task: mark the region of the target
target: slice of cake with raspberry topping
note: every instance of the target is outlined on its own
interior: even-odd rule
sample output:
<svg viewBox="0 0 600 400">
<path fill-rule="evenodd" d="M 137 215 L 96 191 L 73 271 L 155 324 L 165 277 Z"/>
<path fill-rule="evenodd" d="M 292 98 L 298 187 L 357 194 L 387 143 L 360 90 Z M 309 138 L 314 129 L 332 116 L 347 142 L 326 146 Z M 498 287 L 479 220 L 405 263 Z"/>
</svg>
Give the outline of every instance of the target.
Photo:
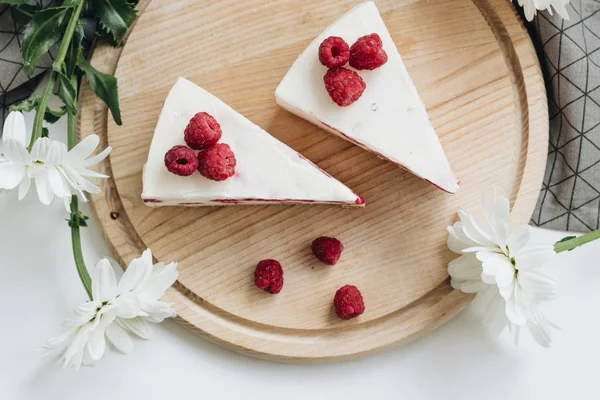
<svg viewBox="0 0 600 400">
<path fill-rule="evenodd" d="M 410 77 L 394 42 L 373 2 L 367 2 L 355 7 L 328 28 L 310 44 L 294 63 L 277 88 L 275 94 L 277 103 L 287 110 L 330 132 L 343 138 L 405 169 L 450 193 L 455 193 L 459 188 L 459 183 L 454 174 L 422 101 Z"/>
<path fill-rule="evenodd" d="M 216 97 L 188 80 L 179 78 L 168 95 L 158 121 L 143 174 L 142 200 L 149 206 L 166 206 L 171 205 L 194 206 L 240 204 L 307 203 L 319 203 L 355 206 L 363 206 L 365 200 L 297 152 L 281 142 L 234 110 Z"/>
</svg>

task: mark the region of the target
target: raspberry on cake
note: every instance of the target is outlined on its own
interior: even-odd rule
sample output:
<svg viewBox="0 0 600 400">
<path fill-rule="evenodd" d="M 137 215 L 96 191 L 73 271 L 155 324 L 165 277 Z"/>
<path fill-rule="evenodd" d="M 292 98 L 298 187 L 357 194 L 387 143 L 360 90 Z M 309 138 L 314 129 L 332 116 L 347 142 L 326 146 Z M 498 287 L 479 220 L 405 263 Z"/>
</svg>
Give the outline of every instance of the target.
<svg viewBox="0 0 600 400">
<path fill-rule="evenodd" d="M 280 292 L 283 286 L 284 281 L 283 278 L 283 270 L 280 263 L 278 261 L 271 259 L 259 261 L 256 267 L 254 275 L 255 281 L 255 285 L 259 288 L 264 290 L 272 294 L 276 294 Z"/>
<path fill-rule="evenodd" d="M 205 112 L 197 112 L 190 120 L 184 131 L 184 138 L 187 145 L 194 150 L 199 150 L 216 143 L 220 140 L 222 133 L 220 125 L 213 116 Z"/>
<path fill-rule="evenodd" d="M 209 146 L 198 154 L 198 169 L 201 175 L 209 179 L 216 181 L 222 181 L 231 177 L 235 174 L 236 158 L 230 147 L 226 144 L 221 143 L 217 143 Z"/>
<path fill-rule="evenodd" d="M 342 67 L 328 70 L 323 79 L 327 91 L 331 98 L 338 106 L 345 107 L 350 105 L 360 98 L 366 87 L 366 85 L 362 78 L 355 72 L 345 68 Z"/>
<path fill-rule="evenodd" d="M 312 242 L 311 248 L 314 255 L 322 262 L 328 265 L 335 265 L 340 258 L 344 248 L 343 244 L 336 238 L 328 237 L 323 236 L 316 239 Z"/>
<path fill-rule="evenodd" d="M 373 70 L 380 67 L 386 63 L 388 58 L 387 54 L 383 48 L 383 44 L 378 34 L 373 33 L 361 37 L 351 46 L 349 62 L 351 67 L 360 70 Z"/>
<path fill-rule="evenodd" d="M 399 52 L 382 19 L 374 2 L 365 2 L 352 9 L 330 26 L 309 45 L 293 64 L 277 88 L 275 94 L 277 103 L 285 109 L 326 130 L 363 148 L 450 193 L 458 192 L 459 185 L 418 92 L 407 71 Z M 366 87 L 364 91 L 360 91 L 361 84 L 345 85 L 351 74 L 340 74 L 327 85 L 327 91 L 322 90 L 323 70 L 317 56 L 321 43 L 331 36 L 344 38 L 347 43 L 353 43 L 350 49 L 350 66 L 362 69 L 358 74 Z M 345 92 L 345 86 L 350 87 L 349 91 Z"/>
<path fill-rule="evenodd" d="M 293 203 L 312 204 L 319 203 L 363 207 L 365 200 L 297 152 L 278 140 L 234 110 L 216 97 L 188 80 L 179 78 L 169 93 L 159 117 L 143 174 L 142 198 L 147 205 L 154 207 L 179 205 L 192 206 L 251 204 L 289 204 Z M 218 142 L 208 145 L 196 155 L 191 149 L 187 148 L 185 159 L 190 163 L 192 153 L 196 159 L 194 170 L 189 163 L 183 168 L 176 163 L 169 168 L 192 172 L 191 176 L 177 176 L 165 168 L 164 154 L 175 146 L 181 146 L 184 141 L 184 131 L 192 124 L 196 135 L 197 125 L 206 124 L 216 129 L 212 119 L 220 125 L 221 137 Z M 198 110 L 210 110 L 210 119 L 206 113 L 198 116 Z M 199 119 L 204 122 L 197 124 L 192 122 Z M 217 140 L 214 134 L 211 140 Z M 193 173 L 197 168 L 200 173 Z"/>
<path fill-rule="evenodd" d="M 346 285 L 338 289 L 334 297 L 334 309 L 338 317 L 345 320 L 354 318 L 360 315 L 365 311 L 365 307 L 362 295 L 356 286 Z"/>
<path fill-rule="evenodd" d="M 325 39 L 320 45 L 318 54 L 320 63 L 329 68 L 335 68 L 344 66 L 349 61 L 350 55 L 350 50 L 348 44 L 340 37 L 331 36 Z"/>
<path fill-rule="evenodd" d="M 193 174 L 198 167 L 198 159 L 194 151 L 187 147 L 182 145 L 178 145 L 171 148 L 164 156 L 164 163 L 169 172 L 182 176 L 189 176 Z"/>
</svg>

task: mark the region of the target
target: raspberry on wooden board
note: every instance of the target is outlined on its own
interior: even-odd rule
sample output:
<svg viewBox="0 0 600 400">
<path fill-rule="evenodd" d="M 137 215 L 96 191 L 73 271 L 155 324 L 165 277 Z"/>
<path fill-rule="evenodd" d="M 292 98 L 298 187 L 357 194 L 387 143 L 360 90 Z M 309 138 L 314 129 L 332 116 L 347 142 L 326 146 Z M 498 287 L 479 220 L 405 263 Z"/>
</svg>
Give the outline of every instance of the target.
<svg viewBox="0 0 600 400">
<path fill-rule="evenodd" d="M 255 285 L 259 288 L 264 290 L 272 294 L 276 294 L 280 292 L 283 286 L 283 270 L 280 263 L 278 261 L 271 259 L 259 261 L 256 267 L 254 275 L 255 281 Z"/>
<path fill-rule="evenodd" d="M 345 320 L 354 318 L 362 314 L 365 310 L 364 302 L 361 294 L 358 288 L 352 285 L 346 285 L 338 289 L 334 297 L 334 308 L 338 317 Z"/>
<path fill-rule="evenodd" d="M 312 242 L 311 248 L 314 255 L 322 262 L 328 265 L 335 265 L 340 258 L 344 248 L 343 244 L 339 240 L 335 238 L 322 236 L 316 239 Z"/>
</svg>

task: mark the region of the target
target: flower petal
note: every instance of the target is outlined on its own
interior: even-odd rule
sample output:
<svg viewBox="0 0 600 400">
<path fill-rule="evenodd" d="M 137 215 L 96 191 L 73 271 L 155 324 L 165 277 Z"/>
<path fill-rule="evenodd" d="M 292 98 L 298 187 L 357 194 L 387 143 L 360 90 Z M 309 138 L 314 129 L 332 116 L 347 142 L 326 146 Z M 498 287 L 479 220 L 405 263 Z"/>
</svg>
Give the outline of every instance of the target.
<svg viewBox="0 0 600 400">
<path fill-rule="evenodd" d="M 73 311 L 72 316 L 65 320 L 65 325 L 70 327 L 74 327 L 82 325 L 91 321 L 96 316 L 97 310 L 101 307 L 101 303 L 97 301 L 89 301 L 82 304 Z"/>
<path fill-rule="evenodd" d="M 26 171 L 27 171 L 25 166 L 16 164 L 12 162 L 0 163 L 0 189 L 6 189 L 10 190 L 20 185 L 20 184 L 26 176 Z"/>
<path fill-rule="evenodd" d="M 172 318 L 176 316 L 176 312 L 171 308 L 172 304 L 160 301 L 156 301 L 145 305 L 144 304 L 143 311 L 149 315 L 145 318 L 150 322 L 155 323 L 161 323 L 164 319 L 168 318 Z"/>
<path fill-rule="evenodd" d="M 84 161 L 83 166 L 83 167 L 87 168 L 88 167 L 96 164 L 102 161 L 109 155 L 112 150 L 112 147 L 108 147 L 100 153 Z"/>
<path fill-rule="evenodd" d="M 31 156 L 27 149 L 25 145 L 21 143 L 16 140 L 4 140 L 3 145 L 4 156 L 7 160 L 15 163 L 21 165 L 29 165 L 31 161 Z"/>
<path fill-rule="evenodd" d="M 508 200 L 504 197 L 496 197 L 494 204 L 493 211 L 493 218 L 492 220 L 496 238 L 498 242 L 497 244 L 502 248 L 506 247 L 508 243 L 509 235 L 509 204 Z"/>
<path fill-rule="evenodd" d="M 98 145 L 100 140 L 97 134 L 93 134 L 88 136 L 74 146 L 68 153 L 67 159 L 70 165 L 82 165 L 83 161 L 93 153 Z"/>
<path fill-rule="evenodd" d="M 125 271 L 119 283 L 118 288 L 119 293 L 125 293 L 139 288 L 150 276 L 152 272 L 152 263 L 148 264 L 141 258 L 137 258 L 132 261 Z"/>
<path fill-rule="evenodd" d="M 65 350 L 70 345 L 78 331 L 79 327 L 71 328 L 64 331 L 57 336 L 50 338 L 46 343 L 41 350 L 42 356 L 47 357 L 53 357 L 57 356 Z"/>
<path fill-rule="evenodd" d="M 146 302 L 156 300 L 163 296 L 164 292 L 175 282 L 178 276 L 177 267 L 177 263 L 170 263 L 170 264 L 160 267 L 155 266 L 151 274 L 143 288 L 138 293 L 141 301 Z"/>
<path fill-rule="evenodd" d="M 126 354 L 131 352 L 133 349 L 133 342 L 130 336 L 125 329 L 116 323 L 108 326 L 106 330 L 106 337 L 115 348 L 121 352 Z"/>
<path fill-rule="evenodd" d="M 114 271 L 110 263 L 107 259 L 102 259 L 97 263 L 94 276 L 92 280 L 92 295 L 94 300 L 102 302 L 109 301 L 113 299 L 117 293 L 117 283 Z"/>
<path fill-rule="evenodd" d="M 538 271 L 519 271 L 518 280 L 520 285 L 528 294 L 532 299 L 539 301 L 546 301 L 554 299 L 558 296 L 558 291 L 556 281 L 549 276 Z"/>
<path fill-rule="evenodd" d="M 31 180 L 27 174 L 26 173 L 18 188 L 18 196 L 19 200 L 21 200 L 26 196 L 29 191 L 31 184 Z"/>
<path fill-rule="evenodd" d="M 459 209 L 458 213 L 462 223 L 463 223 L 462 228 L 463 231 L 466 236 L 477 244 L 485 246 L 493 246 L 495 243 L 490 232 L 488 232 L 485 225 L 482 225 L 477 222 L 470 213 L 463 209 Z"/>
<path fill-rule="evenodd" d="M 10 112 L 5 121 L 3 128 L 3 141 L 10 139 L 14 140 L 25 146 L 26 138 L 26 126 L 24 117 L 21 112 Z"/>
<path fill-rule="evenodd" d="M 87 345 L 87 341 L 89 340 L 89 336 L 92 329 L 92 323 L 87 323 L 81 327 L 74 336 L 72 341 L 68 347 L 63 355 L 63 364 L 65 367 L 69 367 L 73 368 L 77 370 L 81 367 L 83 360 L 83 353 Z"/>
<path fill-rule="evenodd" d="M 502 254 L 483 252 L 478 252 L 477 256 L 482 262 L 482 280 L 489 284 L 497 284 L 501 290 L 508 285 L 509 286 L 514 278 L 515 269 L 514 268 L 508 259 Z"/>
<path fill-rule="evenodd" d="M 464 255 L 452 261 L 448 265 L 448 272 L 450 276 L 454 279 L 459 280 L 472 280 L 481 281 L 482 263 L 473 255 Z"/>
<path fill-rule="evenodd" d="M 556 1 L 552 3 L 552 6 L 557 13 L 564 19 L 568 21 L 570 19 L 569 16 L 568 12 L 566 8 L 566 4 L 568 4 L 568 1 Z M 550 6 L 549 5 L 549 10 L 551 10 Z"/>
<path fill-rule="evenodd" d="M 50 167 L 47 171 L 48 171 L 48 178 L 49 184 L 54 196 L 62 198 L 69 194 L 69 193 L 65 191 L 65 184 L 62 176 L 58 170 L 54 167 Z"/>
<path fill-rule="evenodd" d="M 555 258 L 556 254 L 552 245 L 543 245 L 541 246 L 529 247 L 521 249 L 521 253 L 515 256 L 516 266 L 519 271 L 540 269 L 548 265 L 549 262 Z"/>
<path fill-rule="evenodd" d="M 50 182 L 49 174 L 48 170 L 42 169 L 37 169 L 35 176 L 35 184 L 37 192 L 39 198 L 41 203 L 45 205 L 50 205 L 54 198 L 54 194 Z"/>
<path fill-rule="evenodd" d="M 91 331 L 89 339 L 87 345 L 87 349 L 91 358 L 91 360 L 96 361 L 102 358 L 105 352 L 106 348 L 105 327 L 102 325 Z"/>
<path fill-rule="evenodd" d="M 507 298 L 503 295 L 506 301 L 506 305 L 505 309 L 506 315 L 510 322 L 521 327 L 527 323 L 527 319 L 526 315 L 528 306 L 527 301 L 524 296 L 518 285 L 514 285 L 512 292 L 512 295 Z"/>
<path fill-rule="evenodd" d="M 462 291 L 464 293 L 477 293 L 486 289 L 490 285 L 488 285 L 481 281 L 460 281 L 451 279 L 451 286 L 455 289 Z"/>
<path fill-rule="evenodd" d="M 140 301 L 136 295 L 132 293 L 127 293 L 121 295 L 113 301 L 113 304 L 117 306 L 117 315 L 122 318 L 133 318 L 139 316 L 142 309 L 142 306 Z"/>
<path fill-rule="evenodd" d="M 63 162 L 64 158 L 67 153 L 67 149 L 64 143 L 57 141 L 51 141 L 48 148 L 48 152 L 46 157 L 45 164 L 47 166 L 54 166 L 59 165 Z"/>
<path fill-rule="evenodd" d="M 140 316 L 135 318 L 129 319 L 118 318 L 116 321 L 121 327 L 141 338 L 146 339 L 150 339 L 152 336 L 152 332 L 147 323 Z"/>
<path fill-rule="evenodd" d="M 526 247 L 530 240 L 531 236 L 531 231 L 529 226 L 525 225 L 521 225 L 514 230 L 510 235 L 508 243 L 509 248 L 511 257 L 515 257 Z"/>
<path fill-rule="evenodd" d="M 31 159 L 34 161 L 40 161 L 45 162 L 47 158 L 49 149 L 51 144 L 51 139 L 42 137 L 36 140 L 32 148 L 31 153 Z"/>
</svg>

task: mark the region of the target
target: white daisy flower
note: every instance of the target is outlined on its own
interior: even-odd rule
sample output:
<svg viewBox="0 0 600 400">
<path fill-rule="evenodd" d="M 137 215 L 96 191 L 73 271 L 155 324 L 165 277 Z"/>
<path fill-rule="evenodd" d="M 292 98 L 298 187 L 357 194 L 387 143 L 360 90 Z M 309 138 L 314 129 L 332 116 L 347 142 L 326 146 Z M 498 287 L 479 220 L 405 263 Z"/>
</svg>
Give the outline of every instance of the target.
<svg viewBox="0 0 600 400">
<path fill-rule="evenodd" d="M 66 207 L 70 208 L 69 204 L 71 195 L 77 194 L 82 200 L 86 201 L 84 192 L 97 193 L 101 190 L 94 184 L 87 178 L 107 178 L 108 176 L 94 172 L 89 167 L 105 159 L 111 150 L 110 146 L 96 156 L 90 157 L 95 150 L 99 143 L 99 137 L 91 134 L 69 151 L 64 143 L 46 138 L 39 138 L 34 144 L 30 154 L 27 150 L 25 139 L 26 135 L 26 128 L 23 115 L 19 112 L 10 112 L 4 126 L 4 133 L 0 146 L 0 189 L 13 189 L 18 187 L 18 194 L 20 200 L 27 196 L 33 180 L 40 201 L 46 205 L 51 204 L 56 197 L 64 199 Z"/>
<path fill-rule="evenodd" d="M 26 147 L 26 128 L 24 119 L 21 113 L 15 113 L 11 112 L 6 119 L 3 129 L 3 135 L 0 141 L 0 189 L 6 189 L 10 190 L 18 187 L 27 175 L 27 169 L 31 164 L 31 157 Z"/>
<path fill-rule="evenodd" d="M 106 350 L 106 341 L 110 342 L 115 348 L 124 353 L 130 352 L 134 348 L 129 332 L 147 340 L 152 334 L 147 322 L 158 323 L 175 315 L 169 304 L 158 300 L 177 278 L 176 262 L 165 265 L 161 262 L 153 265 L 151 250 L 146 250 L 140 258 L 133 260 L 118 283 L 113 268 L 107 259 L 100 260 L 92 273 L 92 300 L 85 303 L 76 309 L 73 316 L 65 321 L 66 329 L 62 334 L 49 340 L 42 350 L 45 355 L 60 357 L 64 367 L 79 369 L 82 365 L 90 365 L 102 358 Z"/>
<path fill-rule="evenodd" d="M 538 342 L 543 345 L 549 345 L 549 324 L 540 312 L 539 304 L 557 297 L 556 281 L 543 268 L 555 254 L 553 245 L 536 245 L 531 243 L 531 227 L 523 226 L 516 229 L 509 235 L 509 206 L 507 198 L 493 196 L 489 203 L 484 200 L 484 219 L 478 222 L 467 210 L 459 209 L 460 221 L 449 227 L 448 247 L 452 251 L 462 256 L 448 264 L 448 270 L 452 286 L 466 293 L 478 293 L 473 305 L 484 317 L 484 322 L 498 332 L 507 326 L 518 337 L 519 327 L 528 327 Z"/>
<path fill-rule="evenodd" d="M 524 12 L 525 16 L 528 21 L 532 21 L 536 14 L 537 10 L 546 10 L 552 15 L 554 9 L 564 20 L 569 20 L 569 16 L 566 7 L 570 0 L 518 0 L 518 4 L 523 7 Z"/>
</svg>

